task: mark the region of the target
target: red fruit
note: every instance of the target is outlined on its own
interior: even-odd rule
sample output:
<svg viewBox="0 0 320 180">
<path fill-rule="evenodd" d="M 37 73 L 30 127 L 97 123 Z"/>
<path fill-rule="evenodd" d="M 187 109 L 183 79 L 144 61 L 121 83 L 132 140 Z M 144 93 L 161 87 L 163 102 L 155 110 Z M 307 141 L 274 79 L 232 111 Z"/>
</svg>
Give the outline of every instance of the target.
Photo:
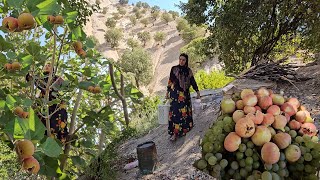
<svg viewBox="0 0 320 180">
<path fill-rule="evenodd" d="M 317 127 L 312 123 L 304 123 L 303 125 L 302 123 L 300 130 L 299 129 L 299 134 L 304 135 L 313 136 L 317 135 L 318 129 L 317 131 Z"/>
<path fill-rule="evenodd" d="M 287 102 L 282 105 L 281 106 L 281 110 L 286 113 L 290 116 L 294 116 L 292 115 L 296 114 L 297 111 L 296 111 L 295 107 L 291 104 Z"/>
<path fill-rule="evenodd" d="M 24 159 L 23 162 L 22 166 L 25 171 L 26 169 L 29 173 L 36 174 L 37 174 L 40 169 L 40 165 L 38 161 L 35 158 L 31 156 L 31 157 Z"/>
<path fill-rule="evenodd" d="M 287 120 L 285 116 L 281 115 L 276 115 L 275 118 L 275 120 L 273 124 L 272 125 L 275 129 L 284 131 L 284 127 L 286 126 L 287 122 Z"/>
<path fill-rule="evenodd" d="M 272 94 L 271 97 L 274 105 L 282 105 L 285 101 L 284 97 L 282 95 L 278 94 Z"/>
<path fill-rule="evenodd" d="M 295 130 L 299 130 L 301 126 L 301 125 L 298 121 L 294 120 L 291 120 L 289 123 L 289 125 L 290 129 Z"/>
<path fill-rule="evenodd" d="M 256 127 L 256 131 L 255 132 L 251 138 L 252 142 L 257 146 L 261 146 L 270 141 L 271 139 L 271 134 L 270 130 L 265 126 L 261 125 Z"/>
<path fill-rule="evenodd" d="M 249 106 L 245 106 L 244 109 L 245 114 L 254 113 L 256 112 L 256 108 L 254 107 Z"/>
<path fill-rule="evenodd" d="M 270 106 L 267 110 L 267 113 L 269 113 L 275 116 L 276 115 L 280 115 L 281 111 L 279 106 L 275 105 Z"/>
<path fill-rule="evenodd" d="M 236 106 L 238 110 L 243 110 L 244 108 L 243 100 L 239 100 L 236 102 Z"/>
<path fill-rule="evenodd" d="M 242 90 L 240 95 L 242 100 L 248 95 L 254 95 L 254 91 L 251 89 L 244 89 Z"/>
<path fill-rule="evenodd" d="M 255 106 L 256 112 L 257 110 L 262 111 L 262 110 L 259 106 Z"/>
<path fill-rule="evenodd" d="M 236 110 L 233 114 L 233 117 L 232 115 L 234 122 L 236 122 L 240 119 L 244 117 L 245 117 L 244 111 L 240 110 Z"/>
<path fill-rule="evenodd" d="M 18 20 L 15 18 L 11 17 L 7 17 L 5 18 L 4 18 L 2 22 L 2 26 L 6 29 L 11 32 L 14 32 L 18 27 Z"/>
<path fill-rule="evenodd" d="M 243 100 L 243 102 L 245 106 L 249 106 L 253 107 L 257 104 L 258 100 L 257 96 L 252 94 L 248 94 L 250 95 L 245 96 Z"/>
<path fill-rule="evenodd" d="M 275 134 L 273 138 L 273 142 L 281 149 L 285 149 L 286 148 L 291 144 L 291 136 L 287 133 L 280 132 L 280 133 Z"/>
<path fill-rule="evenodd" d="M 269 113 L 265 114 L 264 115 L 262 125 L 268 126 L 272 125 L 275 119 L 273 115 Z"/>
<path fill-rule="evenodd" d="M 255 119 L 254 123 L 257 124 L 261 124 L 262 123 L 264 118 L 264 114 L 260 111 L 258 111 L 260 110 L 256 111 Z"/>
<path fill-rule="evenodd" d="M 265 110 L 269 108 L 272 104 L 272 98 L 268 96 L 263 96 L 259 98 L 258 104 L 261 108 Z"/>
<path fill-rule="evenodd" d="M 287 102 L 291 104 L 292 105 L 297 109 L 300 107 L 300 103 L 298 99 L 296 98 L 289 98 Z"/>
<path fill-rule="evenodd" d="M 307 118 L 307 114 L 303 111 L 298 111 L 295 115 L 295 119 L 299 122 L 304 123 Z"/>
<path fill-rule="evenodd" d="M 254 134 L 255 130 L 255 126 L 253 121 L 249 118 L 243 118 L 238 120 L 235 126 L 235 132 L 241 137 L 246 138 L 250 137 Z"/>
<path fill-rule="evenodd" d="M 234 132 L 230 132 L 226 137 L 224 141 L 224 147 L 227 151 L 232 152 L 234 152 L 238 150 L 239 146 L 241 143 L 241 137 L 239 136 Z"/>
<path fill-rule="evenodd" d="M 267 164 L 274 164 L 278 162 L 280 158 L 280 151 L 277 145 L 271 142 L 268 142 L 264 144 L 261 150 L 261 157 L 263 161 Z"/>
<path fill-rule="evenodd" d="M 288 162 L 292 163 L 298 161 L 301 156 L 301 151 L 299 147 L 295 145 L 289 145 L 285 150 L 285 156 Z"/>
<path fill-rule="evenodd" d="M 270 94 L 268 90 L 264 87 L 262 87 L 258 89 L 257 94 L 258 95 L 261 97 L 265 96 L 269 96 Z"/>
</svg>

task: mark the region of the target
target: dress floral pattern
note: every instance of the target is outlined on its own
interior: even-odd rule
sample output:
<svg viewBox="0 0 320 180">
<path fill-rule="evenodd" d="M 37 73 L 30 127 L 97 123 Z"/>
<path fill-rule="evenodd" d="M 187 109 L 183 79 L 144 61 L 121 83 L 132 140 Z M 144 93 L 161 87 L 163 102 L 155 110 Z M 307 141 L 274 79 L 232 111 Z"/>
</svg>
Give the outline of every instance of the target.
<svg viewBox="0 0 320 180">
<path fill-rule="evenodd" d="M 191 84 L 195 91 L 198 91 L 198 88 L 190 68 L 188 68 L 189 73 L 187 77 L 185 78 L 187 82 L 191 82 L 186 84 L 186 90 L 180 87 L 180 84 L 178 76 L 180 71 L 179 66 L 174 66 L 171 70 L 170 77 L 168 83 L 167 92 L 168 90 L 170 101 L 169 119 L 168 128 L 168 134 L 170 135 L 183 136 L 192 129 L 194 125 L 192 115 L 192 110 L 190 93 L 189 88 Z"/>
</svg>

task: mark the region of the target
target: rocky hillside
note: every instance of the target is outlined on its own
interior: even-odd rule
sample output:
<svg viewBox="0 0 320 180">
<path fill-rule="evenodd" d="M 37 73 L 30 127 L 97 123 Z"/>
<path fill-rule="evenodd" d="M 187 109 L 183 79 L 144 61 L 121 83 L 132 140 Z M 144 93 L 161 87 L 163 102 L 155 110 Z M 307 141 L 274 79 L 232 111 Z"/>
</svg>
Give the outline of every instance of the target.
<svg viewBox="0 0 320 180">
<path fill-rule="evenodd" d="M 118 13 L 117 5 L 119 5 L 117 0 L 100 0 L 101 13 L 95 13 L 91 16 L 90 20 L 84 29 L 88 36 L 94 36 L 99 42 L 98 48 L 103 55 L 108 58 L 113 58 L 114 60 L 118 60 L 124 50 L 128 48 L 127 43 L 127 38 L 133 38 L 137 40 L 137 33 L 145 31 L 150 32 L 152 38 L 146 44 L 144 48 L 152 54 L 153 74 L 153 78 L 150 84 L 140 89 L 144 94 L 158 94 L 163 95 L 170 70 L 170 68 L 178 63 L 178 57 L 181 49 L 185 44 L 176 28 L 176 22 L 172 21 L 167 24 L 161 18 L 161 13 L 156 21 L 150 23 L 147 27 L 138 20 L 136 25 L 132 25 L 129 17 L 133 15 L 133 10 L 134 6 L 130 5 L 121 6 L 126 10 L 126 14 L 117 21 L 116 27 L 122 29 L 125 37 L 121 41 L 119 47 L 115 50 L 111 49 L 109 45 L 106 42 L 104 36 L 108 28 L 106 27 L 105 23 L 109 17 L 113 17 L 113 13 Z M 154 41 L 153 35 L 158 32 L 163 32 L 167 35 L 161 45 Z M 152 10 L 148 9 L 142 18 L 150 16 Z M 214 61 L 206 64 L 207 68 L 215 63 Z M 101 11 L 107 7 L 107 11 L 105 14 Z M 97 0 L 89 0 L 90 3 L 95 3 Z M 162 14 L 165 11 L 161 11 Z"/>
</svg>

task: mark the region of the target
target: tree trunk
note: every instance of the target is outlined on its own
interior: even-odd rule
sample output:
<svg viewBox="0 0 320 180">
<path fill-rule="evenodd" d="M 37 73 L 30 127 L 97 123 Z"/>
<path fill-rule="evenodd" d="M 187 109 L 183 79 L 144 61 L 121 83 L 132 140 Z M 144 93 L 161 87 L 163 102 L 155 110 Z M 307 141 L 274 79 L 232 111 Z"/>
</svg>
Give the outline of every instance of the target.
<svg viewBox="0 0 320 180">
<path fill-rule="evenodd" d="M 101 153 L 103 149 L 103 147 L 105 140 L 105 134 L 102 128 L 99 136 L 99 143 L 98 150 L 98 154 L 102 154 Z"/>
<path fill-rule="evenodd" d="M 139 90 L 140 84 L 139 86 L 139 81 L 137 77 L 135 77 L 136 85 L 138 88 Z"/>
<path fill-rule="evenodd" d="M 121 75 L 120 93 L 119 92 L 116 86 L 114 74 L 113 64 L 109 63 L 109 72 L 112 84 L 113 87 L 116 94 L 121 101 L 123 106 L 124 117 L 125 119 L 126 125 L 128 128 L 129 122 L 129 118 L 128 114 L 127 103 L 125 98 L 124 85 L 124 78 L 122 74 Z"/>
</svg>

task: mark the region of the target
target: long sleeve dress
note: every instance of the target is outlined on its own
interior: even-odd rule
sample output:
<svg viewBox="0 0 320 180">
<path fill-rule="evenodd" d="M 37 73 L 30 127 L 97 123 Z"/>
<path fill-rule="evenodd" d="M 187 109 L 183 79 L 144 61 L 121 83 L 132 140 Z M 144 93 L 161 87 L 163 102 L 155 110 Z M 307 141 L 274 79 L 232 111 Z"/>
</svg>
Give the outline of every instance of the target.
<svg viewBox="0 0 320 180">
<path fill-rule="evenodd" d="M 168 127 L 168 134 L 170 135 L 183 136 L 192 129 L 193 125 L 192 110 L 190 93 L 189 89 L 191 85 L 196 92 L 200 91 L 199 90 L 191 69 L 190 68 L 177 65 L 172 67 L 171 70 L 167 88 L 168 93 L 170 100 L 169 120 Z"/>
<path fill-rule="evenodd" d="M 50 118 L 50 122 L 51 136 L 58 139 L 62 142 L 65 142 L 68 134 L 67 122 L 68 116 L 67 112 L 63 104 L 63 100 L 60 104 L 54 104 L 50 106 L 49 107 L 49 114 L 53 114 Z M 46 84 L 48 81 L 48 77 L 45 73 L 45 77 L 40 80 L 36 78 L 35 84 L 40 91 L 40 97 L 38 98 L 44 98 L 45 96 L 46 88 Z M 54 88 L 50 90 L 49 97 L 49 101 L 52 101 L 60 97 L 57 96 L 58 92 L 58 91 Z M 58 76 L 54 76 L 51 83 L 55 83 L 56 86 L 60 86 L 63 80 L 59 77 Z M 39 118 L 46 127 L 46 119 L 40 113 L 42 112 L 37 112 L 37 114 Z M 27 81 L 29 81 L 31 76 L 28 74 L 26 77 Z M 45 134 L 47 135 L 47 130 Z"/>
</svg>

